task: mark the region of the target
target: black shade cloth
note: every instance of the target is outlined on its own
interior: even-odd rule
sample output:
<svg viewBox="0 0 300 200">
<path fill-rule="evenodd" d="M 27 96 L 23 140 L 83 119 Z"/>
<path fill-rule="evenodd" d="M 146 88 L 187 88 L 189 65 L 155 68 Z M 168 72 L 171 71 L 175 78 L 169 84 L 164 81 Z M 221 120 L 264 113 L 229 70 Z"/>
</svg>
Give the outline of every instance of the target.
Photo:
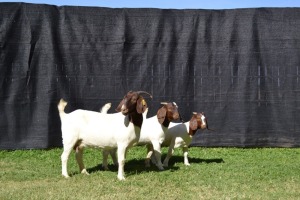
<svg viewBox="0 0 300 200">
<path fill-rule="evenodd" d="M 148 116 L 154 116 L 162 101 L 175 101 L 178 105 L 184 120 L 188 121 L 193 111 L 206 113 L 210 127 L 216 131 L 199 131 L 193 139 L 193 146 L 278 147 L 300 147 L 300 9 L 286 8 L 235 9 L 231 10 L 173 10 L 151 9 L 113 9 L 107 8 L 55 6 L 18 3 L 0 3 L 0 149 L 12 149 L 45 148 L 62 146 L 60 124 L 57 108 L 58 100 L 63 97 L 69 102 L 65 112 L 70 112 L 76 109 L 84 109 L 98 111 L 105 102 L 112 102 L 112 113 L 123 96 L 130 90 L 144 90 L 153 94 L 153 99 L 147 98 L 149 109 Z"/>
</svg>

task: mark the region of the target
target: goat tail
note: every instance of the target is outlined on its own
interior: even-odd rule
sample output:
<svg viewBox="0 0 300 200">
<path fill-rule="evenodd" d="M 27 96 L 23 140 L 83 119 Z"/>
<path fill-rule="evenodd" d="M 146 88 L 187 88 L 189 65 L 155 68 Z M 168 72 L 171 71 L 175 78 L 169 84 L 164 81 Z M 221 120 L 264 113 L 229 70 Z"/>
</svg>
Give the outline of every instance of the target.
<svg viewBox="0 0 300 200">
<path fill-rule="evenodd" d="M 58 106 L 58 110 L 61 117 L 62 114 L 65 114 L 64 110 L 67 104 L 67 103 L 64 99 L 60 99 Z"/>
<path fill-rule="evenodd" d="M 111 103 L 107 103 L 100 109 L 100 113 L 107 114 L 108 111 L 111 107 Z"/>
</svg>

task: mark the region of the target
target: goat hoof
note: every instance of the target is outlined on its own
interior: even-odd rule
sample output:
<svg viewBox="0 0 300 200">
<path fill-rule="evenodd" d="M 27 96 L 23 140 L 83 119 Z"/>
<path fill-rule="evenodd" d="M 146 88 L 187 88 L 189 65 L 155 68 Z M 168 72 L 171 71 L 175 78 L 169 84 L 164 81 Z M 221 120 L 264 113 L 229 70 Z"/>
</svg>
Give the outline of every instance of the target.
<svg viewBox="0 0 300 200">
<path fill-rule="evenodd" d="M 163 167 L 159 167 L 159 170 L 162 171 L 165 169 Z"/>
<path fill-rule="evenodd" d="M 148 168 L 151 166 L 149 162 L 145 162 L 145 167 Z"/>
<path fill-rule="evenodd" d="M 71 176 L 67 175 L 62 174 L 63 177 L 67 179 L 70 178 L 70 177 Z"/>
<path fill-rule="evenodd" d="M 124 181 L 125 179 L 125 177 L 123 176 L 118 176 L 118 178 L 120 181 Z"/>
<path fill-rule="evenodd" d="M 81 174 L 89 175 L 89 173 L 85 170 L 87 169 L 83 169 L 81 172 Z"/>
</svg>

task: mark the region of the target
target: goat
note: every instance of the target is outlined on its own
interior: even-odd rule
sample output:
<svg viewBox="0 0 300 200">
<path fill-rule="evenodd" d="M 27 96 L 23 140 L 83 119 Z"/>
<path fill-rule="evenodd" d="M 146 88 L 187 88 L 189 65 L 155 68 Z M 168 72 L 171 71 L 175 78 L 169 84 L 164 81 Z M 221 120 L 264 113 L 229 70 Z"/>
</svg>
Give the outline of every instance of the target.
<svg viewBox="0 0 300 200">
<path fill-rule="evenodd" d="M 161 103 L 164 105 L 158 110 L 157 115 L 149 118 L 144 118 L 144 124 L 143 124 L 138 145 L 146 144 L 147 150 L 147 156 L 145 161 L 146 167 L 150 167 L 150 159 L 154 151 L 155 156 L 156 160 L 156 164 L 159 170 L 164 170 L 161 160 L 161 145 L 165 139 L 165 135 L 171 122 L 171 121 L 179 119 L 180 115 L 176 103 L 172 102 L 174 103 Z"/>
<path fill-rule="evenodd" d="M 147 156 L 145 161 L 146 167 L 150 167 L 150 159 L 154 150 L 156 160 L 156 164 L 159 170 L 164 170 L 161 160 L 161 145 L 163 142 L 169 125 L 171 121 L 179 119 L 180 115 L 176 103 L 169 103 L 163 102 L 160 104 L 164 105 L 157 111 L 157 115 L 150 118 L 146 118 L 143 114 L 144 119 L 140 134 L 140 137 L 138 141 L 137 145 L 145 145 L 146 143 L 147 149 Z M 107 161 L 108 151 L 103 152 L 103 167 L 107 170 Z"/>
<path fill-rule="evenodd" d="M 166 157 L 164 160 L 163 165 L 164 167 L 168 167 L 168 163 L 174 151 L 174 148 L 182 147 L 183 151 L 184 159 L 184 164 L 188 166 L 190 165 L 188 158 L 188 147 L 190 144 L 192 140 L 192 138 L 195 134 L 198 129 L 208 129 L 207 119 L 206 118 L 204 113 L 199 113 L 193 112 L 193 114 L 190 120 L 190 121 L 183 123 L 170 123 L 165 139 L 162 145 L 163 146 L 169 146 L 168 152 Z"/>
<path fill-rule="evenodd" d="M 125 153 L 132 145 L 138 141 L 143 120 L 142 114 L 148 106 L 145 99 L 140 95 L 144 93 L 152 97 L 149 93 L 141 91 L 135 92 L 129 91 L 124 97 L 116 109 L 118 113 L 112 114 L 102 114 L 98 112 L 83 110 L 76 110 L 68 114 L 64 112 L 67 102 L 61 99 L 58 105 L 58 109 L 61 122 L 61 127 L 63 143 L 63 152 L 61 156 L 62 168 L 62 175 L 65 177 L 69 177 L 67 170 L 67 161 L 72 148 L 76 151 L 76 159 L 82 174 L 88 174 L 83 163 L 83 150 L 85 146 L 98 147 L 107 150 L 117 148 L 118 160 L 119 167 L 117 176 L 120 181 L 125 179 L 124 175 Z"/>
</svg>

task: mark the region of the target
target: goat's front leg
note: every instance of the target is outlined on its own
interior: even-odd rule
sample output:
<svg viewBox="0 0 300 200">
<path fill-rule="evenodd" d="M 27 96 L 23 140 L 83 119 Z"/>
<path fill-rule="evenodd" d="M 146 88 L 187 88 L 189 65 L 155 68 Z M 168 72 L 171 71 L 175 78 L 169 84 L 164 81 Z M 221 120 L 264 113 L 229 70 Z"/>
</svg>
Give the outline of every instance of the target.
<svg viewBox="0 0 300 200">
<path fill-rule="evenodd" d="M 153 146 L 156 159 L 156 164 L 159 169 L 160 170 L 164 170 L 161 160 L 161 144 L 157 141 L 153 142 L 152 143 Z"/>
<path fill-rule="evenodd" d="M 150 167 L 150 160 L 153 154 L 153 146 L 150 144 L 148 144 L 146 145 L 147 149 L 147 156 L 145 160 L 145 165 L 146 167 Z"/>
<path fill-rule="evenodd" d="M 118 170 L 118 176 L 117 176 L 119 180 L 125 180 L 124 173 L 125 158 L 126 150 L 126 146 L 124 145 L 119 145 L 118 148 L 117 152 L 118 154 L 118 165 L 119 163 Z"/>
<path fill-rule="evenodd" d="M 184 162 L 184 163 L 186 166 L 190 166 L 190 164 L 188 158 L 188 147 L 183 147 Z"/>
<path fill-rule="evenodd" d="M 164 168 L 165 167 L 168 167 L 168 163 L 170 158 L 171 158 L 174 152 L 174 150 L 175 140 L 173 140 L 170 145 L 168 151 L 167 155 L 163 163 Z"/>
<path fill-rule="evenodd" d="M 76 159 L 80 169 L 80 172 L 83 174 L 89 175 L 89 174 L 85 168 L 83 161 L 83 147 L 79 146 L 77 147 L 76 148 L 76 154 L 75 152 Z"/>
</svg>

